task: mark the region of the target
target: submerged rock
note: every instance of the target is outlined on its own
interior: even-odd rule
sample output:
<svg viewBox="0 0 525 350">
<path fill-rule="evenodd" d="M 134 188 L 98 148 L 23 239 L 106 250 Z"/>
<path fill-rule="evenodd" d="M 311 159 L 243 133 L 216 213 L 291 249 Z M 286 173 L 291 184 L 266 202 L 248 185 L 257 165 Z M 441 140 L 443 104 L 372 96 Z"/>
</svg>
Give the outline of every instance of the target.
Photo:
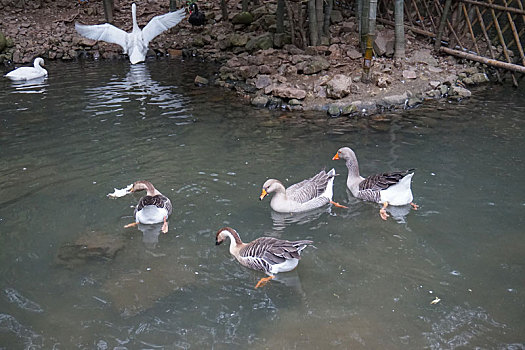
<svg viewBox="0 0 525 350">
<path fill-rule="evenodd" d="M 113 234 L 95 231 L 91 231 L 84 234 L 71 243 L 64 243 L 59 249 L 56 256 L 56 262 L 61 265 L 71 268 L 78 265 L 83 264 L 90 260 L 99 261 L 106 261 L 114 259 L 119 250 L 124 249 L 124 240 L 120 237 Z"/>
</svg>

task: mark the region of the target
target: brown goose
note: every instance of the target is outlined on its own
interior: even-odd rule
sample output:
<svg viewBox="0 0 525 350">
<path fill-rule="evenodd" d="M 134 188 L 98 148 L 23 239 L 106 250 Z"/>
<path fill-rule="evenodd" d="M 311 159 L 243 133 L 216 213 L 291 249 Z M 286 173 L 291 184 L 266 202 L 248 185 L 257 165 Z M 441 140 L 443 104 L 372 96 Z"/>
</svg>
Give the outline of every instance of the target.
<svg viewBox="0 0 525 350">
<path fill-rule="evenodd" d="M 336 175 L 335 169 L 331 169 L 328 173 L 323 170 L 316 175 L 309 179 L 304 180 L 287 188 L 278 180 L 274 179 L 267 180 L 263 185 L 260 200 L 263 200 L 269 193 L 276 192 L 271 200 L 270 205 L 274 211 L 282 213 L 289 213 L 309 211 L 323 206 L 330 203 L 336 206 L 347 208 L 337 203 L 332 201 L 333 193 L 333 182 Z"/>
<path fill-rule="evenodd" d="M 359 173 L 359 167 L 356 156 L 353 150 L 348 147 L 344 147 L 339 149 L 332 159 L 335 160 L 342 159 L 346 161 L 346 165 L 348 169 L 347 186 L 354 197 L 369 201 L 384 204 L 380 211 L 380 216 L 385 221 L 389 215 L 385 212 L 388 205 L 400 206 L 410 204 L 416 211 L 418 207 L 413 201 L 413 195 L 411 189 L 411 180 L 414 173 L 414 169 L 370 175 L 366 178 L 361 177 Z"/>
<path fill-rule="evenodd" d="M 139 200 L 134 212 L 135 222 L 125 226 L 126 228 L 135 226 L 139 224 L 154 224 L 163 222 L 162 230 L 163 234 L 168 232 L 168 227 L 167 218 L 172 212 L 172 205 L 170 199 L 163 195 L 148 181 L 136 181 L 128 192 L 135 192 L 143 190 L 147 191 L 146 195 Z"/>
<path fill-rule="evenodd" d="M 291 271 L 298 265 L 301 251 L 313 242 L 309 240 L 290 241 L 269 237 L 260 237 L 248 243 L 243 243 L 238 234 L 233 228 L 225 227 L 219 230 L 216 235 L 216 245 L 221 244 L 226 238 L 230 238 L 230 252 L 237 260 L 240 264 L 249 268 L 262 271 L 270 276 L 262 279 L 258 282 L 255 288 L 262 286 L 270 280 L 274 278 L 274 274 Z"/>
</svg>

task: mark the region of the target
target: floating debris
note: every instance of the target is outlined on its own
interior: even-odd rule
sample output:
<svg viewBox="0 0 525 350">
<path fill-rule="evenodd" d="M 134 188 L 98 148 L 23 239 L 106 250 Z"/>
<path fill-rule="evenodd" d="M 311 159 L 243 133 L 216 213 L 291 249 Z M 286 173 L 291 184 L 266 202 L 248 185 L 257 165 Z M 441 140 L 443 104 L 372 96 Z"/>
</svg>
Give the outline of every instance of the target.
<svg viewBox="0 0 525 350">
<path fill-rule="evenodd" d="M 122 189 L 120 189 L 114 188 L 114 192 L 112 193 L 107 194 L 107 197 L 113 198 L 117 198 L 122 197 L 130 193 L 129 191 L 130 191 L 133 185 L 134 184 L 131 184 L 126 187 Z"/>
<path fill-rule="evenodd" d="M 435 304 L 439 303 L 441 300 L 439 297 L 434 297 L 436 298 L 429 303 L 433 305 L 434 304 Z"/>
</svg>

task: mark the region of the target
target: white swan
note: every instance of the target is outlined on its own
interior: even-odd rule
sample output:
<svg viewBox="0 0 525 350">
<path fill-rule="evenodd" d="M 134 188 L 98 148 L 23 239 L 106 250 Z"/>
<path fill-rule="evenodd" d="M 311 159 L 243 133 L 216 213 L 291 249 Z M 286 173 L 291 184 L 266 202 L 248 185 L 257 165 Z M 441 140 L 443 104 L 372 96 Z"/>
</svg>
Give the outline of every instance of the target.
<svg viewBox="0 0 525 350">
<path fill-rule="evenodd" d="M 34 67 L 21 67 L 14 70 L 4 76 L 15 81 L 31 80 L 47 76 L 48 75 L 47 70 L 41 67 L 44 65 L 44 60 L 38 56 L 34 61 Z"/>
<path fill-rule="evenodd" d="M 181 20 L 185 18 L 185 9 L 183 8 L 177 11 L 157 16 L 151 19 L 145 27 L 141 30 L 138 25 L 136 17 L 136 6 L 134 2 L 132 5 L 132 14 L 133 28 L 130 34 L 108 23 L 97 25 L 86 25 L 75 23 L 75 28 L 79 34 L 87 38 L 95 40 L 100 40 L 120 45 L 123 49 L 125 54 L 128 54 L 131 64 L 135 64 L 144 61 L 147 53 L 149 42 L 163 32 L 177 25 Z"/>
</svg>

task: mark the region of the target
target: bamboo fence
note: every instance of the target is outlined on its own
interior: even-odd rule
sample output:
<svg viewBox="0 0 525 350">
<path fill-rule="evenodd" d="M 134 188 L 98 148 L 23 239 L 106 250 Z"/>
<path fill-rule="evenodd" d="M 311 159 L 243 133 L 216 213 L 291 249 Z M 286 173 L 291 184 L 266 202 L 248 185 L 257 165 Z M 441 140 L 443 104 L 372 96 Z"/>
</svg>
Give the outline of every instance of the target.
<svg viewBox="0 0 525 350">
<path fill-rule="evenodd" d="M 525 75 L 525 56 L 524 52 L 525 38 L 525 0 L 405 0 L 405 29 L 417 34 L 425 36 L 434 41 L 434 47 L 437 51 L 486 64 L 495 68 L 498 79 L 502 80 L 506 73 L 509 73 L 515 86 Z M 378 0 L 378 21 L 388 25 L 394 25 L 394 2 L 390 0 Z"/>
</svg>

